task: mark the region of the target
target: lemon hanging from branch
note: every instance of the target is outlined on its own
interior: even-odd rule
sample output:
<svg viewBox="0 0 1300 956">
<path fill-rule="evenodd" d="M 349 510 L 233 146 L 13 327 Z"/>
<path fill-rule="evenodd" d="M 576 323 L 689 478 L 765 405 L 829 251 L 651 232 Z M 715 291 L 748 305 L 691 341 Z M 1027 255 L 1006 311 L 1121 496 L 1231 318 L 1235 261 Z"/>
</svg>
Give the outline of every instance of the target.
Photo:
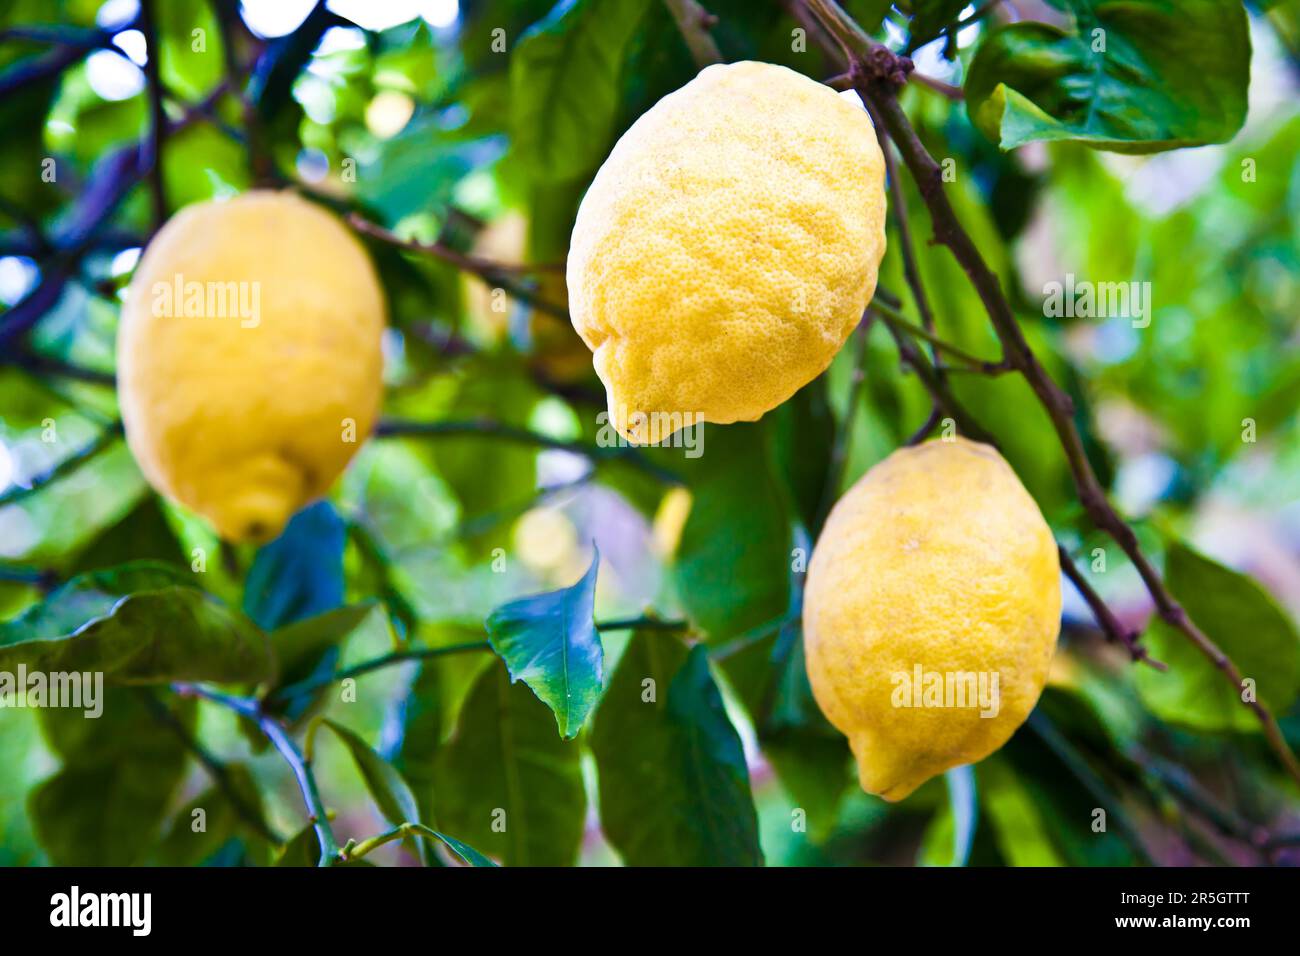
<svg viewBox="0 0 1300 956">
<path fill-rule="evenodd" d="M 711 66 L 649 110 L 619 140 L 582 201 L 573 231 L 567 273 L 572 321 L 594 356 L 595 369 L 606 387 L 610 423 L 631 441 L 655 442 L 695 419 L 719 423 L 757 420 L 823 371 L 855 327 L 873 293 L 885 244 L 884 161 L 870 120 L 864 110 L 825 86 L 783 67 L 755 62 Z"/>
<path fill-rule="evenodd" d="M 359 243 L 331 213 L 291 193 L 255 191 L 225 202 L 208 202 L 188 207 L 172 218 L 149 244 L 131 281 L 118 333 L 118 391 L 128 443 L 146 478 L 157 490 L 208 518 L 222 536 L 234 542 L 274 538 L 297 509 L 326 492 L 373 427 L 382 399 L 381 337 L 385 322 L 385 300 L 372 265 Z"/>
<path fill-rule="evenodd" d="M 901 449 L 871 469 L 836 503 L 816 544 L 808 571 L 803 616 L 807 671 L 816 700 L 829 721 L 850 739 L 863 789 L 892 801 L 904 798 L 931 777 L 953 767 L 978 761 L 1001 747 L 1030 714 L 1044 686 L 1059 630 L 1062 601 L 1058 550 L 1045 519 L 1006 461 L 990 446 L 957 439 Z"/>
</svg>

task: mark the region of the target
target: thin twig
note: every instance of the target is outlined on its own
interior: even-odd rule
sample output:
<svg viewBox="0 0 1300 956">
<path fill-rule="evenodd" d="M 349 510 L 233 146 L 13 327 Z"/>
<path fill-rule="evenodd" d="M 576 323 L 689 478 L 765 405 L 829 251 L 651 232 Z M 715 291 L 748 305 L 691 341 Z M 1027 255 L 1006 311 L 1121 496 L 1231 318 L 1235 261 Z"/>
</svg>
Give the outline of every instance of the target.
<svg viewBox="0 0 1300 956">
<path fill-rule="evenodd" d="M 896 310 L 880 302 L 873 302 L 871 309 L 889 324 L 910 335 L 927 341 L 931 346 L 935 354 L 944 353 L 963 362 L 969 370 L 985 375 L 995 376 L 1015 370 L 1004 360 L 994 361 L 980 358 L 949 342 L 940 338 L 930 330 L 916 325 Z M 941 377 L 943 369 L 935 361 L 935 373 Z"/>
<path fill-rule="evenodd" d="M 266 697 L 269 702 L 281 703 L 321 689 L 343 680 L 354 678 L 395 665 L 417 660 L 426 660 L 468 653 L 491 651 L 493 646 L 486 640 L 432 647 L 416 647 L 391 652 L 326 675 L 312 677 L 277 690 Z M 690 626 L 687 621 L 662 619 L 649 614 L 640 617 L 593 622 L 596 629 L 601 632 L 632 630 L 679 632 L 687 630 Z"/>
<path fill-rule="evenodd" d="M 311 762 L 299 749 L 282 725 L 273 717 L 266 714 L 256 699 L 225 694 L 197 684 L 181 683 L 172 686 L 175 692 L 184 696 L 198 697 L 223 706 L 255 723 L 289 765 L 295 776 L 320 847 L 319 867 L 333 866 L 340 858 L 340 848 L 336 840 L 316 782 Z"/>
<path fill-rule="evenodd" d="M 542 312 L 568 320 L 568 312 L 564 307 L 547 301 L 510 278 L 508 274 L 515 271 L 514 267 L 503 267 L 492 261 L 458 251 L 441 242 L 426 243 L 411 239 L 405 239 L 353 212 L 347 218 L 348 223 L 359 232 L 367 236 L 409 251 L 435 257 L 462 271 L 478 276 L 490 285 L 501 288 L 512 297 Z"/>
<path fill-rule="evenodd" d="M 1058 545 L 1061 568 L 1091 609 L 1099 627 L 1110 641 L 1121 643 L 1128 651 L 1133 661 L 1141 661 L 1160 671 L 1167 671 L 1167 664 L 1150 657 L 1147 649 L 1139 644 L 1139 633 L 1124 627 L 1092 586 L 1083 573 L 1075 564 L 1068 551 L 1062 546 Z"/>
<path fill-rule="evenodd" d="M 672 14 L 697 66 L 702 69 L 710 65 L 724 62 L 723 57 L 709 30 L 718 20 L 695 0 L 665 0 L 665 4 Z"/>
<path fill-rule="evenodd" d="M 0 494 L 0 506 L 8 505 L 23 499 L 39 490 L 46 485 L 62 477 L 97 455 L 115 443 L 122 433 L 122 423 L 118 422 L 102 431 L 92 440 L 44 471 L 32 476 L 26 485 L 15 485 Z"/>
<path fill-rule="evenodd" d="M 680 476 L 647 460 L 634 445 L 619 444 L 603 445 L 557 439 L 539 432 L 487 419 L 464 421 L 413 421 L 386 419 L 380 422 L 375 432 L 376 437 L 425 437 L 429 438 L 463 436 L 492 437 L 546 449 L 563 451 L 582 456 L 594 462 L 621 461 L 668 484 L 678 485 L 682 483 Z"/>
</svg>

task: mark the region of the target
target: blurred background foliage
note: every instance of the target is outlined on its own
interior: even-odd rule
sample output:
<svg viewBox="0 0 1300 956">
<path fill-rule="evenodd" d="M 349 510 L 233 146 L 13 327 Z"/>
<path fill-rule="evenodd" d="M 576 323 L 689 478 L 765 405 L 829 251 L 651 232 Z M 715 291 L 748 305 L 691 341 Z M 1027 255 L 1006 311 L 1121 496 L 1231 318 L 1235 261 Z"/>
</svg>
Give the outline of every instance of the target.
<svg viewBox="0 0 1300 956">
<path fill-rule="evenodd" d="M 330 498 L 303 511 L 278 540 L 260 549 L 223 546 L 201 520 L 150 493 L 115 429 L 114 340 L 120 297 L 152 228 L 141 146 L 148 130 L 147 47 L 134 0 L 0 0 L 0 330 L 37 294 L 51 297 L 30 334 L 4 339 L 0 378 L 0 615 L 14 619 L 68 577 L 145 558 L 188 567 L 202 548 L 205 592 L 273 637 L 282 687 L 400 648 L 482 640 L 484 618 L 503 601 L 578 581 L 599 546 L 596 618 L 687 617 L 712 652 L 713 668 L 673 636 L 605 634 L 607 684 L 654 672 L 680 691 L 649 724 L 610 707 L 575 741 L 561 741 L 544 706 L 489 655 L 456 655 L 361 676 L 355 702 L 321 691 L 283 710 L 297 730 L 323 711 L 398 767 L 428 820 L 505 862 L 752 862 L 755 835 L 767 864 L 1080 865 L 1297 862 L 1300 850 L 1257 836 L 1300 833 L 1300 798 L 1261 743 L 1257 725 L 1205 662 L 1157 625 L 1146 638 L 1170 673 L 1141 670 L 1103 639 L 1072 589 L 1052 682 L 1032 720 L 1000 753 L 891 807 L 858 791 L 845 742 L 820 719 L 803 676 L 792 549 L 808 549 L 821 507 L 921 426 L 932 406 L 880 322 L 821 377 L 758 424 L 707 429 L 703 458 L 655 448 L 631 458 L 574 453 L 595 442 L 604 394 L 569 323 L 436 258 L 369 241 L 390 299 L 386 413 L 391 420 L 485 422 L 526 431 L 555 447 L 470 432 L 376 438 L 364 446 Z M 1078 400 L 1077 420 L 1105 483 L 1203 627 L 1253 675 L 1273 675 L 1267 692 L 1293 747 L 1300 747 L 1300 417 L 1300 111 L 1300 3 L 1250 4 L 1250 110 L 1230 143 L 1142 155 L 1097 152 L 1076 141 L 1037 142 L 1003 153 L 973 126 L 964 105 L 915 82 L 902 100 L 934 156 L 956 161 L 951 202 L 1008 291 L 1037 354 Z M 170 128 L 161 159 L 171 209 L 265 184 L 291 186 L 406 237 L 526 269 L 510 276 L 530 296 L 564 309 L 563 262 L 578 201 L 618 134 L 697 69 L 667 5 L 654 0 L 247 0 L 156 3 L 157 58 Z M 0 710 L 0 862 L 302 863 L 315 859 L 297 791 L 274 750 L 230 712 L 115 687 L 114 705 L 88 740 L 26 710 Z M 1141 628 L 1151 609 L 1134 571 L 1085 520 L 1050 423 L 1022 380 L 954 376 L 960 400 L 994 435 L 1067 547 L 1126 626 Z M 870 33 L 913 55 L 919 72 L 959 87 L 986 32 L 1009 14 L 964 3 L 845 3 Z M 781 63 L 821 81 L 837 71 L 812 42 L 798 50 L 793 3 L 708 0 L 723 56 Z M 904 182 L 918 254 L 941 337 L 995 360 L 998 347 L 978 298 L 947 251 L 930 243 L 919 194 Z M 385 829 L 345 737 L 317 734 L 317 769 L 338 833 L 362 837 Z M 1151 283 L 1152 321 L 1045 317 L 1044 285 L 1064 278 Z M 501 849 L 485 820 L 515 766 L 531 799 L 527 842 Z M 670 851 L 638 842 L 639 819 L 713 814 L 737 832 L 679 835 Z M 707 767 L 644 775 L 635 754 L 670 755 L 686 726 L 718 745 Z M 185 739 L 222 758 L 231 785 L 219 791 Z M 894 231 L 880 283 L 906 289 Z M 847 461 L 838 487 L 830 487 L 832 445 L 847 428 Z M 1005 5 L 1059 23 L 1069 4 Z M 187 832 L 191 806 L 209 808 L 207 838 Z M 394 842 L 374 859 L 411 864 L 417 851 Z M 1106 833 L 1092 830 L 1094 807 L 1110 814 Z"/>
</svg>

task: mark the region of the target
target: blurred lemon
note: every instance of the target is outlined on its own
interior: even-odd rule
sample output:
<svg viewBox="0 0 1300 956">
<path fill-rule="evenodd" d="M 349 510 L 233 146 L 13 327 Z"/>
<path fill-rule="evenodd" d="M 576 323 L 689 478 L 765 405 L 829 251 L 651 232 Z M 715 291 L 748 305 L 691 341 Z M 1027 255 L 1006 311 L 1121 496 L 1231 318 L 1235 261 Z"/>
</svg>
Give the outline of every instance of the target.
<svg viewBox="0 0 1300 956">
<path fill-rule="evenodd" d="M 567 273 L 573 324 L 593 353 L 595 367 L 606 388 L 611 423 L 633 442 L 659 442 L 689 414 L 719 423 L 758 419 L 824 370 L 855 327 L 873 293 L 885 244 L 884 163 L 867 113 L 826 86 L 783 67 L 754 62 L 710 66 L 640 117 L 614 147 L 582 201 L 573 231 Z"/>
<path fill-rule="evenodd" d="M 1045 685 L 1058 634 L 1062 602 L 1058 551 L 1047 523 L 1009 465 L 989 446 L 960 439 L 901 449 L 870 470 L 836 504 L 815 547 L 807 577 L 803 616 L 807 671 L 818 704 L 828 720 L 849 738 L 863 789 L 892 801 L 904 798 L 931 777 L 953 767 L 978 761 L 1001 747 L 1028 716 Z"/>
<path fill-rule="evenodd" d="M 253 191 L 226 202 L 208 202 L 188 207 L 174 216 L 149 244 L 131 281 L 118 332 L 118 392 L 129 445 L 145 476 L 157 490 L 208 518 L 225 539 L 262 541 L 276 536 L 298 508 L 325 493 L 373 427 L 382 399 L 381 335 L 385 324 L 385 300 L 374 270 L 361 245 L 330 212 L 289 192 Z"/>
</svg>

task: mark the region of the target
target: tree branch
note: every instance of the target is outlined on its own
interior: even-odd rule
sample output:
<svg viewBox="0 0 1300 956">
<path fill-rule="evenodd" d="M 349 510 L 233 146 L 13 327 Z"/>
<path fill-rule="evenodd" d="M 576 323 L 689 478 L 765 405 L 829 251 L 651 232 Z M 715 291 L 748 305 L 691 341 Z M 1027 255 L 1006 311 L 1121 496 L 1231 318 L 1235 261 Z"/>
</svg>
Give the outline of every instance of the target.
<svg viewBox="0 0 1300 956">
<path fill-rule="evenodd" d="M 1158 572 L 1138 544 L 1135 534 L 1112 507 L 1091 465 L 1073 419 L 1073 399 L 1053 381 L 1028 344 L 996 277 L 959 221 L 943 189 L 942 170 L 925 147 L 898 102 L 896 93 L 913 69 L 910 59 L 898 56 L 868 36 L 834 0 L 802 0 L 835 39 L 832 55 L 843 52 L 857 92 L 876 111 L 917 183 L 931 219 L 936 241 L 948 247 L 974 286 L 1002 343 L 1007 361 L 1022 374 L 1049 415 L 1066 457 L 1081 504 L 1095 525 L 1117 542 L 1139 573 L 1161 617 L 1201 651 L 1240 693 L 1244 681 L 1238 667 L 1193 621 L 1167 588 Z M 1300 763 L 1291 751 L 1272 713 L 1259 700 L 1242 702 L 1256 714 L 1271 748 L 1294 780 L 1300 784 Z"/>
<path fill-rule="evenodd" d="M 361 234 L 409 251 L 434 257 L 448 263 L 458 269 L 479 277 L 492 286 L 499 287 L 512 297 L 540 311 L 569 321 L 567 309 L 543 299 L 511 278 L 509 274 L 519 270 L 515 266 L 506 266 L 475 256 L 460 252 L 441 242 L 425 243 L 412 239 L 404 239 L 354 212 L 347 216 L 348 223 Z"/>
<path fill-rule="evenodd" d="M 488 436 L 546 449 L 565 451 L 598 463 L 616 460 L 620 460 L 668 484 L 681 484 L 680 476 L 647 460 L 634 445 L 618 443 L 606 446 L 558 439 L 522 427 L 505 424 L 488 419 L 464 421 L 445 420 L 425 422 L 387 419 L 380 422 L 375 432 L 376 437 L 419 437 Z"/>
<path fill-rule="evenodd" d="M 0 493 L 0 506 L 8 505 L 23 499 L 39 490 L 44 486 L 62 477 L 111 446 L 122 434 L 122 425 L 120 420 L 102 431 L 92 440 L 44 471 L 32 477 L 27 485 L 15 485 Z"/>
<path fill-rule="evenodd" d="M 149 182 L 154 228 L 161 228 L 167 217 L 167 206 L 162 153 L 167 124 L 166 116 L 163 106 L 164 92 L 160 75 L 161 45 L 156 31 L 155 0 L 140 0 L 140 28 L 146 40 L 146 61 L 144 66 L 150 115 L 148 138 L 148 159 L 144 161 L 149 169 Z"/>
</svg>

